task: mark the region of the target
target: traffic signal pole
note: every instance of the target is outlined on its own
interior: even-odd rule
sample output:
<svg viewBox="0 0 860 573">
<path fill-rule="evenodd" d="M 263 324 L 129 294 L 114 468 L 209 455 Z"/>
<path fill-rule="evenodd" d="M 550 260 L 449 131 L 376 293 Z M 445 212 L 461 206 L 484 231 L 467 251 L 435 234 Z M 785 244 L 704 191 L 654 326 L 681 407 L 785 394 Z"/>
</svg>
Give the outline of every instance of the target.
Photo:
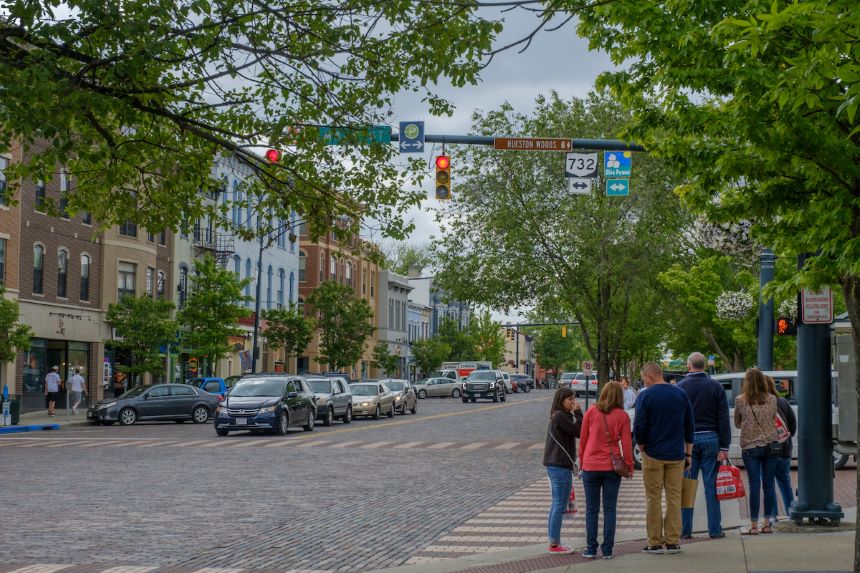
<svg viewBox="0 0 860 573">
<path fill-rule="evenodd" d="M 769 297 L 766 301 L 762 298 L 764 290 L 768 283 L 773 281 L 775 272 L 775 255 L 770 249 L 763 249 L 760 255 L 760 285 L 762 293 L 760 293 L 759 308 L 758 350 L 757 363 L 760 370 L 773 370 L 773 364 L 774 320 L 773 315 L 773 298 Z"/>
<path fill-rule="evenodd" d="M 643 146 L 626 142 L 621 140 L 584 138 L 571 138 L 572 146 L 575 149 L 584 149 L 618 151 L 646 151 Z M 453 135 L 433 134 L 426 134 L 424 137 L 425 142 L 433 143 L 452 144 L 478 145 L 491 146 L 495 145 L 496 136 Z M 399 142 L 399 133 L 391 133 L 391 142 Z"/>
</svg>

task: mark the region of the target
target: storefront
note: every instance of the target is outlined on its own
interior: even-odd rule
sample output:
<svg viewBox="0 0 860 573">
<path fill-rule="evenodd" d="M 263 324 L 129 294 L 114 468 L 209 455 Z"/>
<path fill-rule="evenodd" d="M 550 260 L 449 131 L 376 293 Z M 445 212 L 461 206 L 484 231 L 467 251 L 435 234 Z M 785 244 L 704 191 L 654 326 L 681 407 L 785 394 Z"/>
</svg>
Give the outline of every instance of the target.
<svg viewBox="0 0 860 573">
<path fill-rule="evenodd" d="M 93 388 L 93 377 L 100 378 L 100 373 L 91 371 L 91 343 L 37 338 L 33 338 L 29 348 L 24 357 L 22 388 L 22 412 L 45 409 L 45 378 L 54 366 L 58 366 L 61 379 L 65 382 L 74 374 L 75 369 L 79 369 L 87 384 L 88 389 Z M 64 395 L 57 403 L 57 408 L 66 408 L 66 400 Z M 81 406 L 87 405 L 85 400 Z"/>
</svg>

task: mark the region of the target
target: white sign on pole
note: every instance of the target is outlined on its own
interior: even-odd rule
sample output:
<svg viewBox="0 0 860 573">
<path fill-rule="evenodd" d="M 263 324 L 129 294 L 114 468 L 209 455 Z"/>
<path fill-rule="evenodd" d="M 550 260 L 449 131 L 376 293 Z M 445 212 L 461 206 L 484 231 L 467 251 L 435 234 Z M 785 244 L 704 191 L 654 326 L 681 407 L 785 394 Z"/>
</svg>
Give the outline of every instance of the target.
<svg viewBox="0 0 860 573">
<path fill-rule="evenodd" d="M 565 172 L 567 177 L 585 177 L 592 178 L 598 175 L 599 162 L 597 153 L 566 153 Z"/>
<path fill-rule="evenodd" d="M 586 195 L 591 194 L 593 186 L 594 179 L 582 177 L 570 177 L 567 179 L 568 183 L 568 190 L 570 194 L 581 194 Z"/>
<path fill-rule="evenodd" d="M 804 288 L 801 292 L 801 319 L 804 324 L 829 324 L 833 322 L 833 300 L 832 293 L 829 287 L 825 287 L 818 291 L 813 291 Z"/>
<path fill-rule="evenodd" d="M 588 360 L 582 362 L 583 373 L 587 376 L 590 376 L 592 371 L 593 365 L 592 361 Z"/>
</svg>

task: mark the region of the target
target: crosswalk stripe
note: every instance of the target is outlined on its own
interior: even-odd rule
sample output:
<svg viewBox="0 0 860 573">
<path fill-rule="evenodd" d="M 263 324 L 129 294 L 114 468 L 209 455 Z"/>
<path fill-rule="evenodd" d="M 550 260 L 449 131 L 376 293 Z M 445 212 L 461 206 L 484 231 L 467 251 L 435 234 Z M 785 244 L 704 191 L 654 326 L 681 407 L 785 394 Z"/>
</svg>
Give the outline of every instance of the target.
<svg viewBox="0 0 860 573">
<path fill-rule="evenodd" d="M 509 442 L 495 447 L 494 449 L 499 450 L 506 450 L 511 449 L 519 445 L 519 442 Z"/>
<path fill-rule="evenodd" d="M 413 448 L 419 445 L 425 443 L 423 442 L 406 442 L 408 443 L 399 444 L 395 446 L 394 445 L 394 449 L 408 449 Z"/>
<path fill-rule="evenodd" d="M 529 450 L 535 450 L 542 449 L 546 446 L 545 445 L 540 443 L 537 443 L 527 448 Z"/>
<path fill-rule="evenodd" d="M 194 445 L 199 445 L 204 444 L 209 442 L 209 440 L 195 440 L 193 441 L 183 442 L 175 444 L 174 447 L 188 447 Z"/>
<path fill-rule="evenodd" d="M 67 443 L 63 441 L 51 440 L 46 440 L 41 439 L 28 443 L 17 446 L 23 448 L 42 447 L 48 444 L 55 444 L 64 445 Z"/>
<path fill-rule="evenodd" d="M 224 442 L 219 440 L 215 440 L 213 441 L 208 442 L 210 443 L 203 444 L 199 447 L 209 448 L 211 448 L 218 447 L 224 445 Z"/>
<path fill-rule="evenodd" d="M 376 442 L 360 446 L 360 448 L 365 449 L 375 449 L 390 445 L 396 443 L 394 442 L 387 441 L 385 442 Z"/>
<path fill-rule="evenodd" d="M 534 536 L 523 536 L 519 535 L 515 536 L 456 536 L 448 535 L 440 538 L 436 541 L 459 542 L 498 542 L 517 543 L 532 544 L 545 542 L 546 535 Z"/>
<path fill-rule="evenodd" d="M 479 442 L 475 443 L 471 443 L 464 446 L 459 449 L 466 450 L 473 450 L 478 449 L 488 444 L 489 443 L 483 442 Z"/>
<path fill-rule="evenodd" d="M 252 440 L 248 439 L 246 440 L 240 441 L 233 443 L 229 443 L 225 442 L 224 445 L 225 448 L 238 448 L 247 447 L 264 444 L 265 446 L 265 443 L 259 440 Z"/>
<path fill-rule="evenodd" d="M 428 449 L 442 449 L 456 444 L 456 442 L 441 442 L 428 447 Z"/>
<path fill-rule="evenodd" d="M 169 445 L 174 445 L 180 443 L 179 441 L 175 440 L 168 440 L 166 441 L 159 441 L 142 444 L 139 445 L 139 447 L 144 448 L 156 447 L 160 446 Z M 106 572 L 101 572 L 104 573 Z"/>
<path fill-rule="evenodd" d="M 348 442 L 343 442 L 337 443 L 330 447 L 341 449 L 345 448 L 362 443 L 361 441 L 346 441 Z"/>
<path fill-rule="evenodd" d="M 298 448 L 305 448 L 319 446 L 326 444 L 334 443 L 332 440 L 318 440 L 316 441 L 308 442 L 295 446 Z"/>
<path fill-rule="evenodd" d="M 154 566 L 116 566 L 104 570 L 99 573 L 148 573 L 155 570 L 160 567 Z"/>
<path fill-rule="evenodd" d="M 239 568 L 225 568 L 209 567 L 194 570 L 192 573 L 239 573 L 245 569 Z"/>
<path fill-rule="evenodd" d="M 34 564 L 7 572 L 10 573 L 53 573 L 62 569 L 68 568 L 69 564 Z"/>
</svg>

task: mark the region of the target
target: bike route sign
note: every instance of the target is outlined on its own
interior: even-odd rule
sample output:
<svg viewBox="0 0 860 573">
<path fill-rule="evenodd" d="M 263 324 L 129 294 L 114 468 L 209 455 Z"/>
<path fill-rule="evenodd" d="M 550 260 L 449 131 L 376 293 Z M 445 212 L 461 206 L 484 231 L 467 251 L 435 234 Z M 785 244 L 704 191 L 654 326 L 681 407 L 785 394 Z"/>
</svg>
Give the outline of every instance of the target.
<svg viewBox="0 0 860 573">
<path fill-rule="evenodd" d="M 401 153 L 423 153 L 425 144 L 425 130 L 423 121 L 408 121 L 399 123 L 399 148 Z"/>
<path fill-rule="evenodd" d="M 604 152 L 604 176 L 607 178 L 629 178 L 631 174 L 632 158 L 632 152 L 626 151 L 618 151 L 608 152 Z"/>
</svg>

